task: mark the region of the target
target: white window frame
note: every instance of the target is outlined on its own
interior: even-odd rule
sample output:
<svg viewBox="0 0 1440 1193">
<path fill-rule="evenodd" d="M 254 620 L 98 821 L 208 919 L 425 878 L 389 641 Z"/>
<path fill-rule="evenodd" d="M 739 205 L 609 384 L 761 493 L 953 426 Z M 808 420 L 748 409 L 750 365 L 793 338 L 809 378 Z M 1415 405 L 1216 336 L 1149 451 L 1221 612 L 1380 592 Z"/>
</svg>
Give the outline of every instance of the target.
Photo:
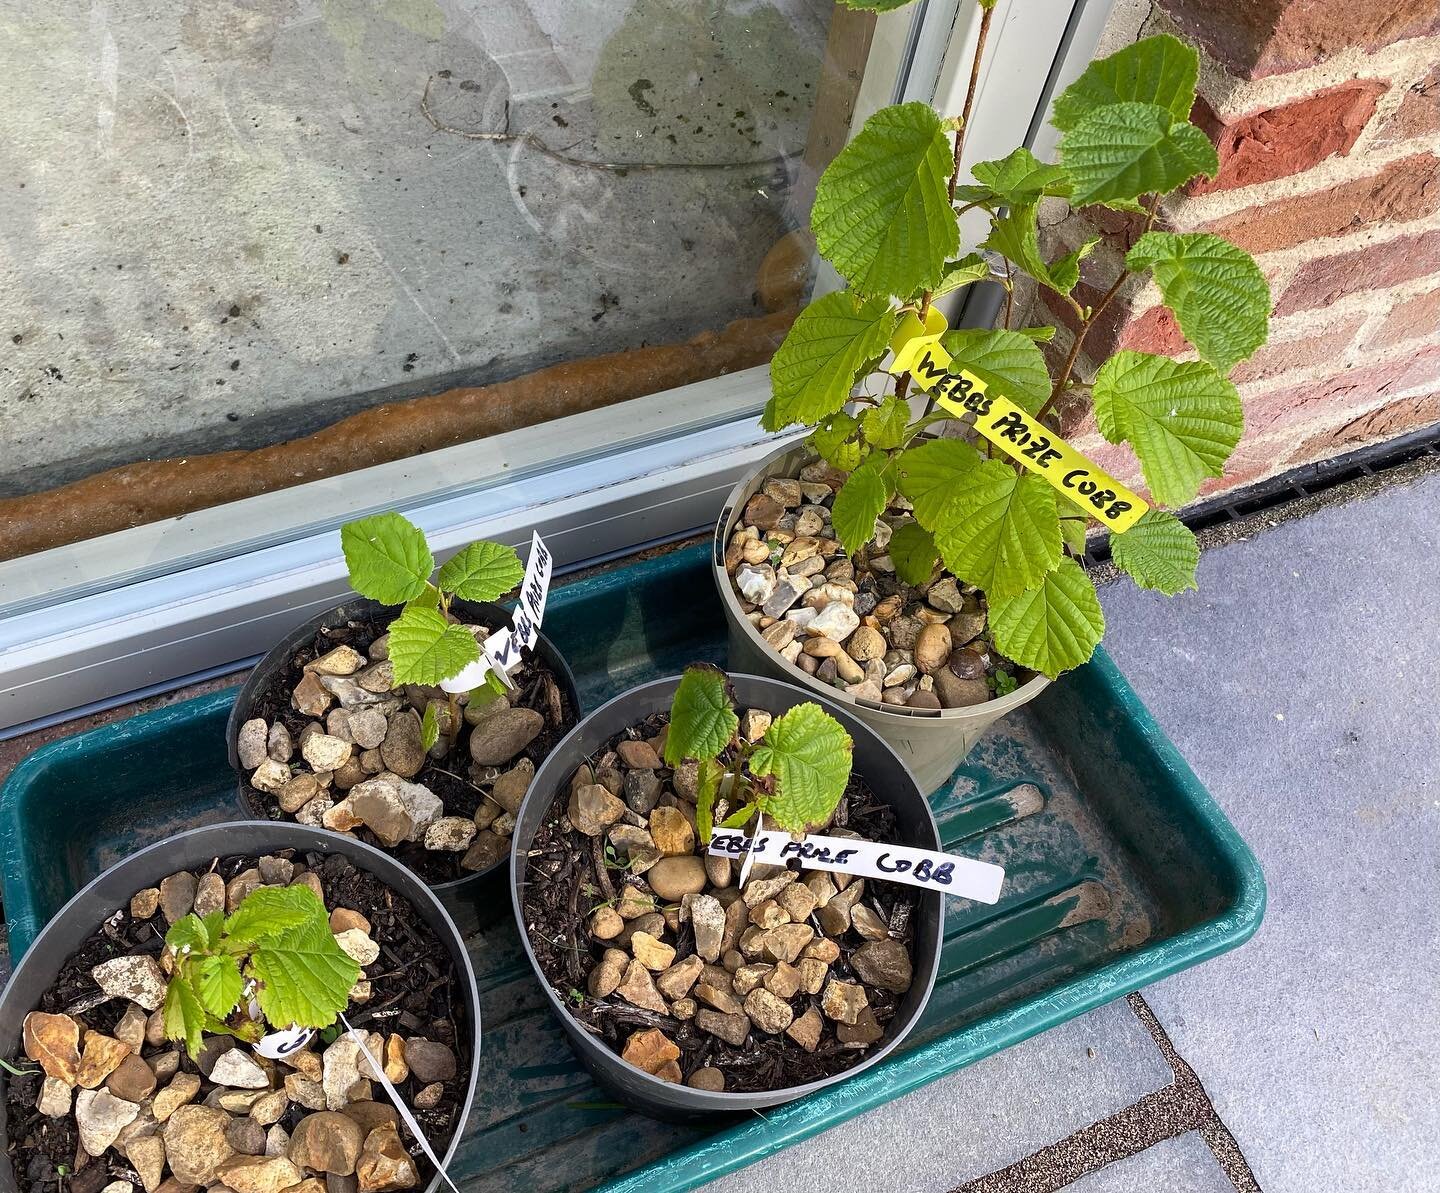
<svg viewBox="0 0 1440 1193">
<path fill-rule="evenodd" d="M 362 513 L 398 507 L 425 529 L 439 557 L 479 537 L 524 544 L 534 528 L 546 538 L 563 568 L 583 566 L 709 528 L 733 484 L 780 440 L 759 430 L 757 416 L 768 395 L 768 368 L 758 367 L 528 428 L 169 519 L 0 564 L 0 737 L 247 665 L 296 623 L 340 599 L 347 590 L 336 526 Z M 1052 94 L 1085 68 L 1099 38 L 1110 0 L 998 0 L 965 157 L 969 163 L 1035 140 Z M 885 103 L 922 99 L 947 112 L 961 111 L 980 14 L 974 0 L 922 0 L 878 18 L 852 128 Z M 978 294 L 950 316 L 972 325 L 993 319 L 995 307 Z M 822 290 L 837 284 L 826 266 L 817 285 Z"/>
</svg>

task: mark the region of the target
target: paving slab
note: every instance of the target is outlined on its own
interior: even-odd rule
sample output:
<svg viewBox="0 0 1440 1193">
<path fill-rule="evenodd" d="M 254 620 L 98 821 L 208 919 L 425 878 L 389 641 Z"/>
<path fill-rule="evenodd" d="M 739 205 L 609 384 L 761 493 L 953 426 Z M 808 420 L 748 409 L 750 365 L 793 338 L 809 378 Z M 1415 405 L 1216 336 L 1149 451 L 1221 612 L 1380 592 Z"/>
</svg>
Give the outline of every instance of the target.
<svg viewBox="0 0 1440 1193">
<path fill-rule="evenodd" d="M 1198 590 L 1168 602 L 1123 582 L 1103 589 L 1108 650 L 1255 851 L 1266 873 L 1270 896 L 1266 919 L 1255 939 L 1239 950 L 1145 990 L 1146 999 L 1206 1089 L 1267 1193 L 1305 1193 L 1333 1189 L 1418 1193 L 1440 1190 L 1440 1157 L 1435 1148 L 1440 1094 L 1433 1075 L 1440 1052 L 1440 706 L 1440 477 L 1432 476 L 1268 529 L 1251 538 L 1204 553 Z"/>
<path fill-rule="evenodd" d="M 1065 1193 L 1205 1193 L 1235 1193 L 1235 1186 L 1216 1160 L 1203 1138 L 1197 1132 L 1189 1132 L 1157 1144 L 1132 1156 L 1115 1162 L 1065 1187 Z"/>
<path fill-rule="evenodd" d="M 1169 1084 L 1173 1074 L 1146 1031 L 1123 1001 L 1103 1007 L 756 1164 L 702 1187 L 708 1193 L 772 1193 L 776 1189 L 828 1188 L 842 1183 L 847 1188 L 938 1193 L 1021 1159 Z"/>
</svg>

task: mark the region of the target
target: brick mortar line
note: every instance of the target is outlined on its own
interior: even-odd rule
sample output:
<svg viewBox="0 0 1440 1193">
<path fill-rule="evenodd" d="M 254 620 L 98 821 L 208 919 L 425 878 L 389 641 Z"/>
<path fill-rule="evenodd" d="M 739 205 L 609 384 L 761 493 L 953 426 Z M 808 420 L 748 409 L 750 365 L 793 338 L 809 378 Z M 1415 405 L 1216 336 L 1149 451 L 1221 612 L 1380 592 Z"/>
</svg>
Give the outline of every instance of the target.
<svg viewBox="0 0 1440 1193">
<path fill-rule="evenodd" d="M 1165 1031 L 1138 993 L 1127 996 L 1130 1007 L 1170 1066 L 1176 1080 L 1123 1109 L 1004 1168 L 958 1186 L 950 1193 L 1055 1193 L 1078 1179 L 1192 1130 L 1199 1133 L 1239 1193 L 1262 1193 L 1230 1130 L 1223 1124 L 1193 1069 L 1178 1055 Z"/>
</svg>

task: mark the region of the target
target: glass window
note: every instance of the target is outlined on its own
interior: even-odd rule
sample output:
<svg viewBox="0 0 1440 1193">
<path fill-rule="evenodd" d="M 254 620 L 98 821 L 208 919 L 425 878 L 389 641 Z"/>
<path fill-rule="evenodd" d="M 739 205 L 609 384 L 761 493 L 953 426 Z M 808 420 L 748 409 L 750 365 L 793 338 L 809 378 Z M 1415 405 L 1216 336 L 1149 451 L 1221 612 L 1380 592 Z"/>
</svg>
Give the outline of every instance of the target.
<svg viewBox="0 0 1440 1193">
<path fill-rule="evenodd" d="M 807 219 L 815 178 L 846 137 L 876 19 L 817 0 L 158 0 L 144 5 L 34 6 L 0 47 L 0 91 L 7 134 L 0 141 L 0 323 L 6 456 L 0 464 L 0 559 L 551 420 L 766 363 L 812 283 Z"/>
</svg>

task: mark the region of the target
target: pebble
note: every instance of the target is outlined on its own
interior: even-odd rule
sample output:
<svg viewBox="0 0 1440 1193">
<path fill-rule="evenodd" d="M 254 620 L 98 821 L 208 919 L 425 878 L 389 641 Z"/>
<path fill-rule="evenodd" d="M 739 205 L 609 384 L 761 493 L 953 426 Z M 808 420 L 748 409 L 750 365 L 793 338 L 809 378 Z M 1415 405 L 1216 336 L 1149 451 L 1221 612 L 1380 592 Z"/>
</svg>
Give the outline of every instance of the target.
<svg viewBox="0 0 1440 1193">
<path fill-rule="evenodd" d="M 278 792 L 292 777 L 290 766 L 266 757 L 250 776 L 250 784 L 257 790 L 268 793 Z"/>
<path fill-rule="evenodd" d="M 309 663 L 305 669 L 319 675 L 340 676 L 353 675 L 365 662 L 365 657 L 361 655 L 353 648 L 347 644 L 342 644 Z"/>
<path fill-rule="evenodd" d="M 363 968 L 372 964 L 380 957 L 380 947 L 369 935 L 357 928 L 351 928 L 335 935 L 334 939 L 340 948 Z"/>
<path fill-rule="evenodd" d="M 914 660 L 919 670 L 925 674 L 932 674 L 943 667 L 948 658 L 952 645 L 950 631 L 944 623 L 931 623 L 925 625 L 918 633 L 914 646 Z"/>
<path fill-rule="evenodd" d="M 231 1120 L 226 1129 L 226 1142 L 238 1153 L 245 1156 L 263 1156 L 266 1142 L 266 1134 L 264 1126 L 250 1117 L 236 1117 Z"/>
<path fill-rule="evenodd" d="M 405 1040 L 405 1057 L 413 1077 L 422 1084 L 452 1080 L 458 1071 L 454 1051 L 447 1045 L 420 1037 L 410 1037 Z"/>
<path fill-rule="evenodd" d="M 693 853 L 696 844 L 695 831 L 689 820 L 678 809 L 667 807 L 655 807 L 650 815 L 649 829 L 653 844 L 663 856 L 689 855 Z"/>
<path fill-rule="evenodd" d="M 105 1080 L 106 1087 L 114 1095 L 127 1101 L 142 1103 L 154 1093 L 157 1083 L 156 1075 L 149 1065 L 138 1054 L 130 1053 L 124 1056 Z"/>
<path fill-rule="evenodd" d="M 129 905 L 130 915 L 137 920 L 147 920 L 156 913 L 160 905 L 160 891 L 156 888 L 147 888 L 135 894 L 132 898 Z"/>
<path fill-rule="evenodd" d="M 956 580 L 952 577 L 946 576 L 935 582 L 926 592 L 926 601 L 935 608 L 949 614 L 960 614 L 964 608 L 964 598 L 960 591 Z"/>
<path fill-rule="evenodd" d="M 472 730 L 469 744 L 472 760 L 481 765 L 497 766 L 507 764 L 537 737 L 544 727 L 544 718 L 540 713 L 528 708 L 505 708 L 487 717 Z"/>
<path fill-rule="evenodd" d="M 888 928 L 884 921 L 870 908 L 863 904 L 856 904 L 851 910 L 851 928 L 864 939 L 871 941 L 882 940 L 888 938 Z"/>
<path fill-rule="evenodd" d="M 613 907 L 604 906 L 597 909 L 592 913 L 590 921 L 590 932 L 596 939 L 609 940 L 618 936 L 624 927 L 624 921 Z"/>
<path fill-rule="evenodd" d="M 601 784 L 595 783 L 578 788 L 572 792 L 567 807 L 567 814 L 575 829 L 586 836 L 599 837 L 624 814 L 626 805 Z"/>
<path fill-rule="evenodd" d="M 353 1173 L 364 1144 L 364 1133 L 360 1125 L 345 1114 L 333 1111 L 321 1111 L 302 1118 L 291 1133 L 289 1147 L 289 1159 L 301 1167 L 317 1172 L 347 1176 Z"/>
<path fill-rule="evenodd" d="M 139 1105 L 117 1097 L 107 1090 L 84 1089 L 78 1093 L 75 1100 L 74 1117 L 82 1148 L 91 1157 L 100 1157 L 113 1144 L 123 1128 L 133 1122 L 140 1112 Z"/>
<path fill-rule="evenodd" d="M 811 1007 L 789 1025 L 784 1033 L 808 1052 L 814 1052 L 820 1041 L 823 1030 L 823 1021 L 818 1011 Z"/>
<path fill-rule="evenodd" d="M 716 1036 L 737 1047 L 744 1044 L 750 1033 L 751 1021 L 743 1012 L 725 1013 L 707 1008 L 699 1008 L 696 1013 L 693 1021 L 696 1027 L 703 1031 Z"/>
<path fill-rule="evenodd" d="M 746 525 L 753 526 L 762 531 L 774 529 L 784 514 L 786 508 L 773 498 L 762 492 L 751 497 L 744 508 L 741 519 Z"/>
<path fill-rule="evenodd" d="M 778 580 L 774 591 L 762 605 L 761 609 L 764 615 L 771 618 L 781 618 L 811 587 L 810 581 L 803 577 L 787 575 L 783 580 Z"/>
<path fill-rule="evenodd" d="M 415 1163 L 404 1146 L 395 1127 L 388 1125 L 375 1129 L 367 1136 L 356 1169 L 358 1193 L 389 1193 L 394 1190 L 403 1190 L 415 1187 L 419 1182 L 419 1175 Z"/>
<path fill-rule="evenodd" d="M 614 993 L 619 986 L 631 961 L 625 952 L 617 948 L 610 948 L 605 950 L 600 961 L 592 969 L 589 975 L 587 984 L 589 992 L 593 997 L 604 998 Z"/>
<path fill-rule="evenodd" d="M 174 1178 L 182 1186 L 207 1186 L 214 1181 L 218 1167 L 234 1153 L 225 1136 L 230 1117 L 225 1111 L 207 1106 L 185 1105 L 176 1110 L 166 1121 L 160 1131 L 165 1144 L 166 1158 Z"/>
<path fill-rule="evenodd" d="M 665 944 L 649 933 L 642 931 L 636 931 L 631 935 L 630 946 L 633 957 L 652 972 L 660 972 L 668 969 L 674 962 L 676 951 L 672 946 Z"/>
<path fill-rule="evenodd" d="M 686 894 L 698 894 L 703 891 L 706 881 L 706 874 L 703 862 L 699 857 L 691 855 L 661 858 L 646 874 L 646 880 L 660 898 L 669 902 L 679 902 Z"/>
<path fill-rule="evenodd" d="M 295 710 L 307 716 L 317 717 L 323 715 L 334 702 L 334 698 L 313 672 L 307 671 L 292 692 L 291 703 Z"/>
<path fill-rule="evenodd" d="M 472 818 L 445 816 L 436 820 L 426 827 L 423 840 L 424 847 L 429 851 L 459 852 L 468 849 L 477 832 L 477 827 Z"/>
<path fill-rule="evenodd" d="M 417 1109 L 426 1110 L 436 1108 L 440 1103 L 444 1094 L 444 1086 L 439 1083 L 431 1083 L 419 1091 L 414 1098 L 414 1104 Z"/>
<path fill-rule="evenodd" d="M 962 708 L 984 703 L 990 699 L 990 691 L 984 679 L 960 679 L 947 667 L 934 672 L 934 694 L 943 708 Z"/>
<path fill-rule="evenodd" d="M 42 1080 L 41 1091 L 36 1103 L 36 1108 L 41 1114 L 55 1118 L 65 1117 L 71 1113 L 72 1097 L 71 1086 L 53 1076 L 47 1076 Z"/>
<path fill-rule="evenodd" d="M 177 1073 L 167 1087 L 155 1095 L 151 1108 L 151 1112 L 157 1121 L 163 1123 L 181 1106 L 190 1102 L 198 1093 L 201 1085 L 200 1080 L 196 1075 L 189 1073 Z"/>
<path fill-rule="evenodd" d="M 130 1053 L 129 1045 L 93 1030 L 86 1033 L 79 1067 L 76 1078 L 76 1084 L 87 1089 L 94 1089 L 107 1079 Z"/>
<path fill-rule="evenodd" d="M 211 914 L 224 911 L 226 886 L 223 878 L 218 873 L 210 872 L 202 876 L 198 882 L 193 907 L 194 914 L 203 918 Z"/>
<path fill-rule="evenodd" d="M 778 997 L 769 990 L 763 987 L 752 990 L 745 998 L 744 1004 L 745 1012 L 756 1028 L 769 1034 L 779 1034 L 789 1027 L 793 1019 L 793 1013 L 788 1003 Z"/>
<path fill-rule="evenodd" d="M 821 1009 L 828 1018 L 847 1024 L 855 1024 L 862 1010 L 868 1008 L 868 998 L 863 988 L 858 984 L 831 979 L 826 986 L 821 999 Z"/>
<path fill-rule="evenodd" d="M 908 952 L 901 942 L 889 939 L 879 939 L 870 941 L 856 949 L 850 958 L 850 963 L 856 974 L 865 984 L 900 993 L 908 992 L 913 980 L 913 966 Z"/>
<path fill-rule="evenodd" d="M 767 564 L 744 564 L 735 572 L 735 583 L 744 599 L 752 605 L 761 605 L 771 597 L 775 590 L 777 581 L 774 569 Z"/>
<path fill-rule="evenodd" d="M 651 974 L 639 960 L 630 960 L 626 969 L 622 980 L 616 989 L 617 993 L 635 1006 L 662 1014 L 667 1010 L 665 1002 L 655 986 Z"/>
<path fill-rule="evenodd" d="M 243 723 L 237 735 L 237 753 L 241 767 L 247 770 L 255 770 L 268 756 L 267 750 L 269 727 L 266 721 L 260 718 L 253 718 Z"/>
<path fill-rule="evenodd" d="M 859 617 L 850 606 L 839 601 L 832 601 L 824 607 L 812 621 L 805 627 L 806 633 L 812 636 L 821 635 L 838 643 L 842 642 L 856 630 L 860 623 Z"/>
<path fill-rule="evenodd" d="M 507 812 L 518 816 L 520 805 L 535 774 L 535 765 L 529 758 L 522 758 L 514 767 L 498 776 L 492 785 L 491 796 Z"/>
<path fill-rule="evenodd" d="M 306 738 L 301 748 L 302 757 L 317 772 L 336 770 L 350 758 L 354 748 L 353 743 L 342 738 L 323 733 L 313 733 Z"/>
<path fill-rule="evenodd" d="M 249 1090 L 269 1088 L 269 1079 L 264 1069 L 243 1049 L 236 1047 L 226 1052 L 217 1059 L 209 1075 L 211 1080 L 219 1085 Z"/>
<path fill-rule="evenodd" d="M 763 483 L 762 492 L 776 502 L 783 508 L 790 509 L 799 506 L 804 496 L 801 482 L 795 478 L 777 477 L 770 477 Z M 828 486 L 825 493 L 829 495 Z"/>
<path fill-rule="evenodd" d="M 722 1071 L 710 1066 L 704 1066 L 694 1071 L 685 1083 L 693 1088 L 714 1092 L 723 1092 L 725 1088 L 725 1080 Z"/>
<path fill-rule="evenodd" d="M 145 954 L 116 957 L 93 968 L 90 974 L 104 993 L 110 997 L 127 999 L 150 1011 L 158 1010 L 164 1003 L 168 979 L 154 958 Z M 192 880 L 190 902 L 192 906 L 194 885 Z"/>
<path fill-rule="evenodd" d="M 698 955 L 692 954 L 686 958 L 671 965 L 654 980 L 657 988 L 666 998 L 679 999 L 687 997 L 703 970 L 705 964 Z"/>
<path fill-rule="evenodd" d="M 986 626 L 986 613 L 980 610 L 959 612 L 947 622 L 954 643 L 961 644 L 970 642 L 983 632 Z"/>
<path fill-rule="evenodd" d="M 656 1074 L 667 1065 L 678 1060 L 681 1054 L 678 1046 L 659 1029 L 651 1028 L 633 1032 L 627 1040 L 621 1055 L 623 1060 L 651 1074 Z"/>
</svg>

